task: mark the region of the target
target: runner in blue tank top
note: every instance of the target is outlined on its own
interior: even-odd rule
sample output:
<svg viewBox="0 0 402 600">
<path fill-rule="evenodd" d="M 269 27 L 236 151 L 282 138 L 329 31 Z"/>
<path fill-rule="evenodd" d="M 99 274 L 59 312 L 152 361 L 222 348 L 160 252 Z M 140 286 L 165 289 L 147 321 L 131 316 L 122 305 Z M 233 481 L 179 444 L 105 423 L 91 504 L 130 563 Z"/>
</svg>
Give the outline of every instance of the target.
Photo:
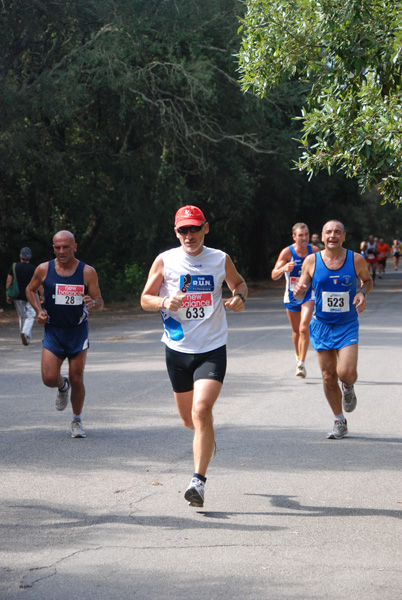
<svg viewBox="0 0 402 600">
<path fill-rule="evenodd" d="M 323 228 L 322 237 L 325 247 L 320 253 L 307 258 L 304 263 L 300 279 L 294 290 L 295 297 L 300 300 L 312 283 L 316 297 L 315 311 L 310 324 L 310 335 L 313 346 L 317 352 L 318 360 L 323 375 L 324 392 L 335 418 L 333 430 L 327 435 L 328 439 L 341 439 L 348 433 L 347 422 L 343 414 L 343 409 L 347 412 L 351 412 L 355 409 L 357 401 L 353 387 L 357 379 L 358 339 L 358 314 L 364 311 L 366 305 L 365 296 L 372 288 L 373 284 L 364 257 L 342 247 L 346 236 L 343 224 L 336 220 L 326 222 Z M 356 289 L 356 279 L 360 279 L 360 290 Z"/>
<path fill-rule="evenodd" d="M 295 300 L 293 293 L 294 288 L 301 274 L 303 262 L 308 255 L 319 251 L 318 247 L 313 247 L 309 242 L 309 229 L 305 223 L 296 223 L 292 229 L 292 236 L 295 243 L 287 247 L 282 250 L 272 271 L 271 276 L 273 280 L 278 280 L 285 274 L 286 286 L 284 298 L 284 302 L 290 324 L 292 328 L 292 340 L 295 348 L 296 360 L 296 376 L 302 378 L 306 378 L 305 359 L 307 354 L 309 343 L 309 324 L 311 319 L 314 302 L 314 293 L 311 285 L 302 300 Z"/>
<path fill-rule="evenodd" d="M 73 234 L 67 231 L 59 231 L 53 238 L 53 248 L 57 258 L 38 266 L 29 285 L 26 289 L 26 294 L 37 315 L 38 323 L 45 326 L 42 355 L 42 379 L 46 386 L 59 389 L 56 400 L 56 409 L 61 411 L 66 408 L 71 385 L 71 401 L 73 416 L 70 431 L 73 438 L 86 437 L 81 418 L 85 395 L 85 389 L 83 380 L 86 356 L 89 345 L 87 316 L 90 310 L 103 308 L 103 302 L 99 288 L 97 275 L 94 269 L 75 258 L 77 247 Z M 69 377 L 61 377 L 61 367 L 66 357 L 69 362 Z M 45 308 L 41 307 L 36 293 L 43 284 Z"/>
</svg>

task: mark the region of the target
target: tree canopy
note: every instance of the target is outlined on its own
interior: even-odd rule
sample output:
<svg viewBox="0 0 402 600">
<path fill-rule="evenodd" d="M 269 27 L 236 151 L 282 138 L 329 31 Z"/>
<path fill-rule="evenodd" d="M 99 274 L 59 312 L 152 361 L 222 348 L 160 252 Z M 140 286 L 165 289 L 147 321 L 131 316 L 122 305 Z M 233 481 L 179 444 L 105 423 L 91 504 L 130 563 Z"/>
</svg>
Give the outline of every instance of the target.
<svg viewBox="0 0 402 600">
<path fill-rule="evenodd" d="M 117 266 L 122 270 L 133 262 L 148 265 L 157 252 L 174 242 L 171 226 L 174 213 L 182 203 L 200 204 L 212 223 L 219 223 L 227 249 L 242 255 L 238 242 L 240 230 L 245 231 L 244 220 L 251 210 L 256 180 L 256 165 L 261 156 L 290 156 L 294 144 L 288 114 L 300 105 L 299 92 L 289 89 L 285 98 L 274 97 L 267 103 L 241 94 L 233 55 L 238 50 L 237 11 L 242 5 L 235 0 L 178 0 L 174 3 L 157 0 L 55 0 L 49 4 L 38 0 L 11 0 L 0 4 L 0 105 L 3 119 L 0 128 L 0 187 L 1 191 L 0 244 L 4 253 L 11 244 L 35 244 L 42 256 L 49 247 L 52 234 L 60 228 L 72 229 L 80 243 L 81 255 L 97 260 L 98 267 L 110 281 Z"/>
<path fill-rule="evenodd" d="M 402 198 L 402 2 L 397 0 L 246 0 L 247 13 L 241 20 L 242 42 L 239 65 L 243 89 L 264 96 L 284 80 L 293 80 L 309 86 L 308 98 L 302 110 L 303 134 L 301 141 L 303 151 L 298 166 L 312 175 L 325 168 L 330 174 L 340 169 L 349 177 L 357 177 L 362 188 L 377 187 L 385 201 L 401 202 Z"/>
<path fill-rule="evenodd" d="M 23 245 L 32 247 L 34 264 L 52 258 L 51 238 L 60 229 L 72 230 L 78 242 L 78 257 L 97 268 L 105 299 L 138 295 L 155 254 L 177 243 L 173 230 L 173 213 L 185 203 L 201 206 L 212 226 L 206 242 L 229 253 L 244 276 L 266 278 L 279 248 L 289 241 L 292 223 L 303 220 L 316 230 L 329 218 L 347 219 L 347 229 L 358 244 L 363 229 L 371 229 L 374 223 L 385 223 L 381 235 L 395 235 L 396 221 L 367 220 L 368 211 L 354 181 L 346 181 L 343 174 L 321 174 L 309 183 L 305 174 L 289 169 L 299 154 L 300 123 L 297 119 L 311 86 L 294 76 L 265 92 L 264 98 L 241 91 L 237 73 L 239 45 L 238 16 L 245 11 L 241 0 L 66 0 L 3 0 L 0 4 L 0 266 L 1 279 Z"/>
</svg>

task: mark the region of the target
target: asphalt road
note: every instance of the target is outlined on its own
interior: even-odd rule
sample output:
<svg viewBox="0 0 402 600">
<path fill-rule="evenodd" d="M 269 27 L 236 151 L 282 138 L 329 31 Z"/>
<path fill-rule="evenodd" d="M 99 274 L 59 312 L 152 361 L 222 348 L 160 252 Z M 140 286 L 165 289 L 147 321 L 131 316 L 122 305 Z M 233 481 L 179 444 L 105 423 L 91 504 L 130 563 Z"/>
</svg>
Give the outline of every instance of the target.
<svg viewBox="0 0 402 600">
<path fill-rule="evenodd" d="M 35 326 L 33 343 L 27 348 L 21 345 L 16 322 L 0 323 L 1 489 L 0 596 L 3 600 L 126 599 L 145 600 L 313 599 L 341 598 L 394 600 L 402 597 L 402 347 L 402 272 L 394 272 L 390 270 L 367 298 L 368 307 L 360 319 L 358 407 L 349 417 L 349 437 L 339 441 L 325 439 L 333 418 L 324 398 L 318 364 L 312 348 L 307 356 L 307 380 L 296 379 L 290 332 L 282 302 L 282 290 L 273 290 L 250 297 L 245 313 L 229 315 L 229 365 L 224 387 L 214 410 L 218 455 L 209 467 L 204 509 L 189 508 L 182 495 L 192 475 L 191 431 L 185 430 L 177 416 L 166 372 L 159 315 L 136 312 L 131 315 L 107 312 L 93 316 L 86 374 L 87 396 L 83 421 L 89 437 L 72 440 L 67 433 L 70 420 L 69 408 L 61 414 L 54 409 L 55 391 L 44 387 L 40 377 L 41 327 Z"/>
</svg>

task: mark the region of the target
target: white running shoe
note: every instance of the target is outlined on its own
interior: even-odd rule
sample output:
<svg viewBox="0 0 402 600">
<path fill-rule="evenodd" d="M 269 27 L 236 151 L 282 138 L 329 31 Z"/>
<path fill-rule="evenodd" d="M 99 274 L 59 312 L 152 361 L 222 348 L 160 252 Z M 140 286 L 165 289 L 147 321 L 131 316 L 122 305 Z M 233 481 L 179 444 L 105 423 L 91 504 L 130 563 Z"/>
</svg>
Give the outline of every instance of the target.
<svg viewBox="0 0 402 600">
<path fill-rule="evenodd" d="M 347 435 L 348 434 L 347 421 L 342 421 L 336 420 L 334 423 L 333 430 L 327 434 L 327 439 L 341 439 Z"/>
<path fill-rule="evenodd" d="M 67 377 L 64 377 L 64 381 L 65 383 L 67 380 L 68 385 L 67 390 L 63 391 L 58 390 L 58 392 L 55 403 L 55 406 L 58 411 L 63 411 L 66 407 L 68 402 L 68 398 L 70 389 L 69 381 Z"/>
<path fill-rule="evenodd" d="M 349 413 L 354 411 L 355 409 L 357 404 L 357 400 L 356 395 L 354 391 L 354 385 L 353 387 L 352 385 L 350 389 L 347 389 L 344 383 L 342 383 L 343 407 L 345 411 Z"/>
<path fill-rule="evenodd" d="M 305 368 L 303 364 L 299 363 L 297 366 L 296 371 L 296 376 L 301 378 L 303 379 L 306 377 L 307 373 Z"/>
<path fill-rule="evenodd" d="M 84 429 L 81 421 L 79 421 L 73 420 L 71 424 L 70 431 L 72 439 L 73 438 L 84 438 L 86 437 L 86 433 Z"/>
<path fill-rule="evenodd" d="M 188 501 L 190 506 L 199 507 L 203 507 L 205 490 L 204 483 L 200 479 L 193 477 L 189 486 L 185 492 L 184 497 Z"/>
</svg>

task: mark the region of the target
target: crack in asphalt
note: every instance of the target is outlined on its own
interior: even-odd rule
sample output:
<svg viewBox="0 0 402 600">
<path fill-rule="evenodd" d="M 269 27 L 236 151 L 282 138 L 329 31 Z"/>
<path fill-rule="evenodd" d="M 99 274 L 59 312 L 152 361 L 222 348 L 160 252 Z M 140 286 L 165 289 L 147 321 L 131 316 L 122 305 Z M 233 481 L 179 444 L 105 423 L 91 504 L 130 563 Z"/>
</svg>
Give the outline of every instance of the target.
<svg viewBox="0 0 402 600">
<path fill-rule="evenodd" d="M 28 589 L 33 587 L 37 583 L 41 581 L 49 578 L 57 574 L 57 565 L 70 558 L 75 555 L 90 551 L 97 550 L 101 549 L 101 546 L 96 548 L 89 548 L 77 551 L 70 554 L 57 560 L 53 565 L 42 567 L 36 567 L 29 569 L 29 571 L 21 580 L 19 588 L 23 589 Z"/>
</svg>

